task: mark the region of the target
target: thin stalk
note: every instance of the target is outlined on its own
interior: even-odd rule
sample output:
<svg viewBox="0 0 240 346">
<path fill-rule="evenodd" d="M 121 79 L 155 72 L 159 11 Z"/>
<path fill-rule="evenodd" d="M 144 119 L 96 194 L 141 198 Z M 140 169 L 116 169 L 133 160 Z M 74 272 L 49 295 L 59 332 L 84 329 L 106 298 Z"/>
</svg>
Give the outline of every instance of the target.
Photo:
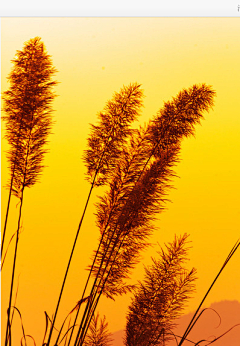
<svg viewBox="0 0 240 346">
<path fill-rule="evenodd" d="M 13 239 L 17 232 L 17 230 L 12 236 L 9 241 L 8 245 L 3 258 L 2 260 L 1 267 L 1 271 L 2 269 L 4 264 L 8 251 L 10 245 Z"/>
<path fill-rule="evenodd" d="M 89 314 L 92 307 L 92 305 L 96 296 L 100 281 L 97 286 L 97 282 L 101 267 L 102 267 L 105 256 L 104 256 L 99 267 L 99 269 L 91 289 L 90 297 L 94 297 L 91 299 L 90 298 L 85 309 L 81 322 L 76 339 L 74 344 L 75 346 L 78 338 L 79 340 L 79 335 L 80 335 L 83 323 L 85 323 L 83 329 L 84 331 L 88 318 L 89 318 Z M 106 231 L 107 225 L 108 227 L 109 219 L 102 235 L 100 243 L 98 247 L 98 251 L 100 248 L 101 242 Z M 114 234 L 114 232 L 113 230 L 108 246 L 109 247 L 113 238 Z M 91 272 L 93 267 L 93 266 L 95 262 L 97 255 L 96 253 L 91 269 Z M 104 272 L 105 273 L 106 268 L 108 264 L 112 253 L 111 253 L 106 266 Z M 88 281 L 89 281 L 90 276 L 89 274 Z M 84 321 L 85 317 L 86 317 L 86 321 Z M 75 321 L 76 323 L 76 318 Z M 95 289 L 95 293 L 94 291 Z"/>
<path fill-rule="evenodd" d="M 100 298 L 102 294 L 109 275 L 111 271 L 112 266 L 120 249 L 122 244 L 124 240 L 126 235 L 125 235 L 121 243 L 110 268 L 108 271 L 107 277 L 105 279 L 100 292 L 95 302 L 94 301 L 97 295 L 99 286 L 101 281 L 98 282 L 98 286 L 96 286 L 96 282 L 97 278 L 96 277 L 95 282 L 93 286 L 91 294 L 93 295 L 94 288 L 95 288 L 95 292 L 92 301 L 95 305 L 93 309 L 92 309 L 92 305 L 91 306 L 89 302 L 90 307 L 89 307 L 87 312 L 86 312 L 86 310 L 82 320 L 82 321 L 77 338 L 78 338 L 80 333 L 81 333 L 81 337 L 80 335 L 81 345 L 80 342 L 77 344 L 81 346 L 84 340 L 89 326 L 91 322 L 91 320 L 95 311 Z M 109 262 L 114 249 L 114 246 L 113 249 L 109 256 L 108 261 L 104 270 L 103 276 L 105 272 L 107 267 L 108 267 Z M 86 313 L 87 313 L 87 316 L 83 326 L 82 333 L 80 330 L 83 323 L 83 321 L 86 315 Z M 91 313 L 91 308 L 92 310 L 92 312 Z M 117 241 L 116 239 L 115 243 Z"/>
<path fill-rule="evenodd" d="M 62 324 L 62 325 L 59 331 L 58 336 L 55 342 L 55 345 L 58 345 L 58 342 L 60 338 L 62 332 L 66 321 L 69 316 L 70 316 L 68 329 L 67 333 L 65 333 L 66 336 L 69 330 L 70 330 L 69 328 L 71 320 L 71 315 L 74 311 L 76 308 L 75 306 L 66 317 Z M 74 326 L 73 324 L 72 329 Z M 63 341 L 64 336 L 62 339 Z M 65 342 L 66 344 L 66 339 Z"/>
<path fill-rule="evenodd" d="M 47 343 L 48 346 L 50 343 L 51 338 L 56 318 L 60 303 L 63 291 L 68 273 L 72 258 L 81 227 L 86 211 L 91 195 L 92 191 L 94 187 L 96 178 L 99 171 L 100 165 L 104 155 L 108 146 L 108 142 L 103 152 L 101 157 L 92 182 L 84 209 L 81 217 L 73 245 L 68 263 L 63 282 L 60 293 L 57 305 L 54 316 L 52 325 L 50 330 L 49 337 Z M 112 134 L 110 134 L 109 139 L 111 135 Z"/>
<path fill-rule="evenodd" d="M 48 342 L 47 340 L 47 345 L 49 345 L 51 338 L 56 318 L 60 303 L 67 276 L 71 262 L 73 254 L 76 244 L 80 230 L 85 214 L 90 198 L 94 185 L 92 184 L 88 195 L 86 203 L 84 209 L 77 231 L 72 249 L 68 263 L 64 278 L 60 293 L 55 312 L 49 335 Z"/>
<path fill-rule="evenodd" d="M 31 137 L 32 127 L 29 133 L 29 134 L 29 136 L 27 145 L 26 160 L 25 158 L 24 169 L 23 178 L 20 201 L 21 199 L 20 205 L 18 223 L 16 238 L 15 250 L 14 257 L 11 285 L 10 292 L 9 302 L 8 315 L 6 332 L 5 345 L 6 346 L 7 346 L 8 342 L 8 330 L 10 336 L 11 334 L 10 311 L 13 289 L 14 280 L 15 272 L 16 261 L 18 245 L 19 237 L 19 233 L 21 218 L 23 201 L 23 197 L 25 185 L 27 170 L 28 159 L 30 148 Z M 33 114 L 32 112 L 32 117 L 31 121 L 33 121 L 34 112 Z"/>
<path fill-rule="evenodd" d="M 9 207 L 10 209 L 11 194 L 13 181 L 13 177 L 12 175 L 11 183 L 9 191 L 8 201 L 6 213 L 4 227 L 2 239 L 1 248 L 0 261 L 2 258 L 3 249 L 5 237 L 7 224 L 8 219 Z"/>
<path fill-rule="evenodd" d="M 83 299 L 85 293 L 90 279 L 93 268 L 94 265 L 97 258 L 98 253 L 100 249 L 100 247 L 102 243 L 103 238 L 105 234 L 106 229 L 108 225 L 110 217 L 109 217 L 108 221 L 103 232 L 99 243 L 98 248 L 94 257 L 94 259 L 90 270 L 89 273 L 84 289 L 82 295 L 81 299 Z M 80 306 L 79 306 L 75 317 L 74 324 L 75 325 L 77 320 L 80 309 Z M 73 333 L 73 329 L 71 332 L 71 334 L 69 339 L 68 346 L 69 346 L 72 338 Z M 93 288 L 96 282 L 96 278 L 93 285 L 90 295 L 90 297 L 93 291 Z M 83 318 L 82 317 L 82 321 L 79 329 L 81 329 L 82 323 L 83 322 Z M 89 301 L 88 300 L 87 307 L 89 303 Z M 113 208 L 115 206 L 114 204 Z M 86 308 L 85 311 L 87 308 L 86 306 Z M 97 275 L 98 277 L 98 274 Z"/>
<path fill-rule="evenodd" d="M 96 260 L 98 251 L 99 251 L 102 241 L 104 234 L 105 233 L 103 233 L 95 256 L 94 259 L 93 263 L 89 272 L 89 274 L 84 288 L 81 299 L 83 299 L 85 293 L 91 276 L 92 270 Z M 78 306 L 77 311 L 73 325 L 76 325 L 76 323 L 80 309 L 81 305 L 79 305 L 79 308 Z M 69 339 L 68 344 L 68 346 L 70 346 L 70 343 L 72 338 L 73 332 L 74 330 L 72 329 Z"/>
<path fill-rule="evenodd" d="M 89 310 L 87 318 L 85 322 L 84 328 L 83 329 L 82 334 L 79 339 L 79 341 L 77 341 L 77 338 L 74 345 L 78 345 L 76 346 L 82 345 L 85 339 L 86 335 L 88 331 L 89 326 L 91 322 L 92 318 L 94 314 L 100 298 L 103 292 L 104 286 L 103 286 L 96 301 L 95 302 L 93 307 L 93 309 L 91 305 Z M 105 281 L 106 282 L 107 278 Z M 89 316 L 90 314 L 90 318 Z"/>
<path fill-rule="evenodd" d="M 80 324 L 76 338 L 74 344 L 74 346 L 76 346 L 81 333 L 81 330 L 84 330 L 85 325 L 89 315 L 89 311 L 91 310 L 93 303 L 93 299 L 92 299 L 88 301 L 86 308 L 85 307 L 84 313 L 81 320 L 81 324 Z M 94 288 L 95 287 L 92 287 L 92 292 Z M 84 325 L 82 329 L 82 327 L 83 323 Z M 86 318 L 86 319 L 85 321 L 85 316 Z M 86 316 L 87 315 L 87 318 Z"/>
<path fill-rule="evenodd" d="M 114 128 L 113 128 L 107 140 L 105 147 L 99 160 L 99 162 L 95 172 L 94 176 L 87 199 L 81 219 L 78 228 L 72 249 L 67 267 L 64 278 L 59 297 L 58 301 L 53 320 L 53 323 L 50 330 L 48 341 L 47 340 L 47 345 L 51 344 L 50 343 L 51 338 L 57 314 L 61 299 L 66 280 L 71 262 L 80 230 L 85 214 L 90 198 L 93 188 L 94 188 L 96 179 L 100 169 L 100 166 L 106 151 L 108 148 L 109 144 L 109 140 L 114 132 Z M 85 293 L 89 279 L 89 277 L 85 286 L 83 295 Z M 80 307 L 80 305 L 76 315 L 74 323 L 75 324 L 78 314 Z M 70 343 L 73 331 L 73 328 L 70 336 L 69 343 Z"/>
<path fill-rule="evenodd" d="M 193 327 L 195 323 L 195 321 L 194 321 L 201 307 L 205 300 L 212 288 L 216 281 L 227 264 L 233 255 L 236 251 L 240 244 L 240 243 L 239 239 L 235 244 L 231 250 L 224 263 L 217 275 L 210 286 L 204 297 L 198 307 L 186 330 L 178 346 L 181 346 L 188 335 Z"/>
<path fill-rule="evenodd" d="M 93 268 L 94 265 L 97 258 L 98 253 L 100 249 L 101 244 L 107 228 L 109 222 L 110 216 L 104 230 L 102 234 L 102 236 L 99 243 L 98 248 L 94 257 L 94 259 L 85 285 L 82 295 L 81 299 L 83 299 L 85 293 L 90 279 Z M 79 306 L 75 317 L 74 324 L 75 325 L 77 320 L 80 309 L 80 306 Z M 98 275 L 97 273 L 97 277 L 95 279 L 90 295 L 92 294 L 94 286 L 95 286 Z M 73 333 L 73 329 L 72 329 L 68 344 L 68 346 L 70 345 L 71 340 Z M 81 329 L 85 313 L 84 313 L 79 330 Z M 85 311 L 86 311 L 90 303 L 90 300 L 89 300 L 85 309 Z M 113 208 L 115 206 L 114 204 Z M 110 241 L 111 243 L 111 240 Z M 99 274 L 99 271 L 98 272 Z"/>
<path fill-rule="evenodd" d="M 85 339 L 87 333 L 94 314 L 99 301 L 100 297 L 99 298 L 95 303 L 94 308 L 93 306 L 92 311 L 89 311 L 90 317 L 90 319 L 88 316 L 88 320 L 86 322 L 86 326 L 83 330 L 83 334 L 80 338 L 78 344 L 78 345 L 82 345 Z"/>
<path fill-rule="evenodd" d="M 16 306 L 17 297 L 18 293 L 19 281 L 18 279 L 18 283 L 16 292 L 14 306 Z M 14 310 L 15 312 L 14 308 L 12 313 L 10 325 L 12 325 L 13 318 L 14 316 Z M 8 340 L 9 338 L 9 333 L 8 335 Z"/>
<path fill-rule="evenodd" d="M 100 282 L 99 282 L 97 286 L 97 282 L 101 267 L 102 267 L 105 256 L 104 256 L 102 260 L 97 274 L 91 289 L 90 297 L 94 297 L 93 298 L 89 300 L 84 311 L 81 322 L 76 339 L 74 345 L 76 345 L 77 339 L 78 339 L 81 332 L 82 327 L 83 323 L 86 323 L 86 321 L 84 322 L 87 313 L 87 317 L 86 320 L 88 319 L 89 313 L 90 310 L 97 293 L 97 290 L 99 286 Z M 91 272 L 93 268 L 95 261 L 97 257 L 97 253 L 96 253 L 91 269 L 87 282 L 89 281 Z M 98 247 L 98 251 L 99 251 L 101 243 L 107 227 L 108 223 L 107 224 L 101 238 L 101 240 Z M 114 232 L 113 232 L 109 242 L 108 248 L 110 244 L 114 234 Z M 78 316 L 79 310 L 78 311 L 75 319 L 75 323 Z M 85 287 L 84 291 L 85 293 L 86 285 Z M 109 261 L 109 259 L 107 263 L 108 265 Z M 94 291 L 95 289 L 95 293 Z"/>
<path fill-rule="evenodd" d="M 101 244 L 106 231 L 106 229 L 108 225 L 110 216 L 106 225 L 98 246 L 98 248 L 94 257 L 94 259 L 90 270 L 89 273 L 83 292 L 81 300 L 82 299 L 83 299 L 86 289 L 90 279 L 93 268 L 94 265 L 97 258 L 98 253 L 100 249 Z M 85 309 L 84 315 L 83 315 L 80 327 L 79 326 L 79 330 L 80 332 L 83 323 L 84 317 L 85 319 L 86 312 L 89 306 L 89 304 L 91 304 L 90 300 L 89 300 Z M 90 298 L 93 293 L 93 289 L 94 290 L 100 269 L 99 270 L 96 277 L 91 291 L 90 296 Z M 80 309 L 80 305 L 79 307 L 75 318 L 74 324 L 76 324 L 76 323 Z M 68 343 L 68 346 L 70 345 L 71 337 L 72 339 L 73 329 Z M 101 266 L 103 263 L 104 258 L 101 263 Z M 111 237 L 109 245 L 111 243 Z M 77 339 L 79 335 L 79 331 L 77 337 Z M 113 208 L 115 206 L 114 204 Z M 113 238 L 113 235 L 112 236 Z"/>
<path fill-rule="evenodd" d="M 94 302 L 95 298 L 96 298 L 99 286 L 101 281 L 99 281 L 97 285 L 96 283 L 98 278 L 98 275 L 102 266 L 103 262 L 103 259 L 102 261 L 93 285 L 92 287 L 91 294 L 89 294 L 93 297 L 90 302 L 90 299 L 85 309 L 76 339 L 75 344 L 76 346 L 77 339 L 81 339 L 83 343 L 85 337 L 93 315 L 96 309 L 96 307 L 101 296 L 106 283 L 111 270 L 113 264 L 120 249 L 125 238 L 127 234 L 126 233 L 120 245 L 110 268 L 108 271 L 107 277 L 105 279 L 103 285 L 95 303 Z M 106 271 L 113 252 L 115 245 L 114 246 L 111 252 L 106 265 L 104 269 L 103 276 Z M 114 233 L 114 232 L 113 231 L 109 244 L 110 246 Z M 95 304 L 92 314 L 91 313 L 92 305 Z M 117 244 L 118 239 L 116 239 L 114 244 Z M 86 320 L 84 322 L 84 320 L 86 316 Z M 84 323 L 83 329 L 82 327 L 83 323 Z M 81 332 L 81 337 L 80 335 Z"/>
<path fill-rule="evenodd" d="M 81 299 L 83 299 L 85 293 L 91 276 L 92 270 L 94 265 L 100 248 L 105 232 L 106 228 L 105 229 L 100 240 L 97 251 L 96 252 L 88 277 L 83 291 Z M 108 146 L 107 144 L 104 150 L 99 162 L 98 167 L 95 173 L 95 175 L 93 180 L 92 185 L 94 185 L 99 169 L 99 168 L 105 152 Z M 76 325 L 76 323 L 81 306 L 80 304 L 79 306 L 75 317 L 74 324 L 72 325 Z M 68 346 L 69 346 L 72 338 L 73 332 L 74 330 L 72 329 L 68 343 Z M 112 129 L 111 133 L 115 132 Z M 88 303 L 86 304 L 89 304 L 89 300 Z M 80 328 L 81 330 L 81 325 Z M 109 137 L 110 139 L 110 136 Z"/>
<path fill-rule="evenodd" d="M 16 240 L 14 257 L 12 273 L 11 286 L 10 291 L 9 304 L 7 314 L 7 324 L 5 340 L 5 346 L 7 346 L 8 342 L 8 337 L 12 338 L 11 337 L 11 331 L 10 312 L 12 299 L 13 289 L 14 280 L 16 263 L 17 253 L 18 247 L 19 233 L 21 218 L 23 201 L 23 197 L 24 187 L 23 187 L 21 196 L 21 200 L 19 212 L 18 224 L 17 231 Z"/>
<path fill-rule="evenodd" d="M 91 305 L 89 310 L 88 313 L 87 319 L 86 319 L 84 327 L 82 331 L 83 332 L 81 333 L 85 335 L 82 335 L 76 338 L 74 346 L 75 345 L 80 345 L 80 341 L 81 342 L 81 346 L 84 340 L 90 324 L 95 311 L 98 303 L 99 298 L 95 303 L 94 308 L 93 305 Z M 91 317 L 89 320 L 89 315 L 91 311 Z M 86 325 L 87 323 L 87 327 L 86 329 Z M 80 331 L 80 328 L 79 329 Z"/>
<path fill-rule="evenodd" d="M 66 346 L 67 344 L 68 339 L 67 341 L 68 337 L 66 334 L 66 340 L 65 338 L 64 346 Z M 70 329 L 71 319 L 72 318 L 70 318 L 68 326 L 68 331 Z M 73 326 L 74 326 L 74 325 L 73 324 Z M 73 327 L 72 328 L 73 330 Z"/>
</svg>

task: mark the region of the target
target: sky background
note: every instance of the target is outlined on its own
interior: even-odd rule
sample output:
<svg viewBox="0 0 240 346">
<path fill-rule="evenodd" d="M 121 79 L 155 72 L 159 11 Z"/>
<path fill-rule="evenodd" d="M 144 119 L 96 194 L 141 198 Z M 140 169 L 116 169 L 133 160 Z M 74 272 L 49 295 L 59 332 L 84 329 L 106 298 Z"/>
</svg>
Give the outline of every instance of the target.
<svg viewBox="0 0 240 346">
<path fill-rule="evenodd" d="M 19 286 L 16 306 L 21 311 L 26 333 L 32 335 L 39 344 L 42 340 L 45 320 L 44 310 L 51 316 L 54 311 L 75 234 L 90 186 L 84 177 L 85 169 L 82 158 L 90 128 L 88 123 L 96 123 L 97 113 L 102 110 L 115 91 L 119 91 L 122 86 L 137 82 L 141 84 L 145 94 L 144 107 L 139 123 L 147 122 L 162 106 L 182 89 L 200 83 L 211 85 L 217 94 L 213 110 L 205 116 L 201 126 L 197 126 L 195 138 L 184 140 L 182 144 L 181 159 L 175 170 L 178 176 L 173 182 L 174 189 L 169 193 L 170 202 L 157 223 L 159 229 L 151 239 L 153 243 L 162 245 L 173 240 L 175 234 L 189 233 L 192 246 L 188 267 L 196 266 L 198 275 L 197 291 L 185 311 L 190 312 L 196 308 L 224 261 L 231 248 L 240 236 L 240 135 L 240 66 L 240 43 L 239 39 L 240 23 L 239 18 L 1 18 L 1 90 L 6 91 L 8 87 L 6 78 L 11 69 L 11 62 L 17 50 L 22 50 L 25 41 L 40 35 L 58 71 L 56 79 L 59 83 L 55 90 L 58 95 L 54 102 L 54 120 L 53 133 L 49 138 L 49 151 L 44 160 L 45 168 L 40 182 L 25 191 L 22 225 L 19 245 L 14 296 L 18 280 Z M 87 275 L 86 267 L 90 264 L 90 258 L 98 242 L 98 231 L 95 225 L 94 205 L 101 190 L 95 190 L 83 224 L 66 287 L 57 321 L 57 327 L 80 298 Z M 226 299 L 240 301 L 240 250 L 231 260 L 206 301 L 206 305 Z M 99 312 L 106 315 L 111 333 L 124 328 L 126 311 L 130 301 L 130 295 L 117 298 L 115 302 L 103 298 L 99 305 Z M 5 332 L 6 314 L 14 244 L 12 244 L 2 272 L 2 328 Z M 4 187 L 10 177 L 5 156 L 8 144 L 2 139 L 2 225 L 5 218 L 8 192 Z M 142 261 L 133 272 L 132 284 L 143 277 L 143 264 L 150 264 L 152 256 L 156 255 L 157 244 L 144 253 Z M 6 244 L 16 230 L 17 222 L 18 200 L 13 196 L 11 207 Z M 20 323 L 17 314 L 14 326 L 18 340 Z M 4 136 L 4 124 L 2 124 L 2 136 Z"/>
</svg>

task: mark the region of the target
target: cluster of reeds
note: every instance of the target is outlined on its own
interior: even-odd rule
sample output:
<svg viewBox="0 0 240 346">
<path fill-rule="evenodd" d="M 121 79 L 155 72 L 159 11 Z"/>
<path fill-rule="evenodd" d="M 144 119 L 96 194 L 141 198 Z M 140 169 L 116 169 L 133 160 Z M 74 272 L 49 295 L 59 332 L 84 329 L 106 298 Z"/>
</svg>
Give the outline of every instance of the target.
<svg viewBox="0 0 240 346">
<path fill-rule="evenodd" d="M 153 222 L 156 216 L 165 207 L 166 197 L 174 174 L 173 167 L 177 164 L 182 139 L 194 134 L 195 126 L 212 107 L 215 94 L 211 87 L 204 84 L 194 85 L 188 89 L 184 89 L 174 98 L 163 106 L 146 126 L 133 129 L 131 125 L 139 116 L 143 102 L 143 92 L 139 84 L 135 83 L 124 87 L 107 102 L 105 108 L 98 115 L 98 125 L 92 125 L 87 148 L 83 157 L 87 170 L 86 174 L 90 187 L 86 202 L 76 233 L 50 327 L 46 329 L 43 341 L 48 346 L 52 343 L 56 346 L 64 340 L 65 345 L 81 346 L 91 344 L 91 334 L 97 327 L 98 316 L 95 311 L 102 295 L 113 299 L 117 296 L 133 291 L 136 287 L 127 283 L 133 269 L 140 259 L 140 254 L 149 244 L 151 235 L 155 228 Z M 5 345 L 11 345 L 11 321 L 10 314 L 20 226 L 24 189 L 31 186 L 36 182 L 43 167 L 42 161 L 45 151 L 44 147 L 52 124 L 51 115 L 52 111 L 51 104 L 55 96 L 51 88 L 57 84 L 52 78 L 56 71 L 52 64 L 51 60 L 39 38 L 35 38 L 26 43 L 23 50 L 17 52 L 17 56 L 13 61 L 14 67 L 9 76 L 10 88 L 3 96 L 6 127 L 6 134 L 10 147 L 8 154 L 11 176 L 9 187 L 9 198 L 2 244 L 3 247 L 11 195 L 17 196 L 20 200 L 19 219 L 17 228 L 6 334 Z M 96 222 L 100 232 L 98 248 L 94 251 L 88 277 L 82 294 L 77 305 L 68 314 L 74 317 L 74 322 L 70 323 L 63 337 L 62 333 L 68 316 L 64 321 L 55 341 L 52 341 L 58 312 L 67 277 L 84 217 L 93 189 L 99 186 L 105 186 L 105 192 L 97 202 Z M 169 255 L 161 251 L 161 258 L 166 268 L 154 261 L 154 266 L 158 268 L 162 276 L 163 289 L 161 298 L 158 302 L 159 313 L 163 315 L 159 328 L 157 321 L 148 331 L 148 340 L 154 330 L 165 329 L 171 325 L 172 318 L 177 315 L 193 288 L 194 270 L 187 274 L 182 273 L 182 263 L 186 253 L 184 249 L 186 235 L 176 240 L 168 249 Z M 152 307 L 158 294 L 158 283 L 151 282 L 152 290 L 149 294 Z M 141 285 L 138 290 L 140 297 L 145 294 Z M 152 274 L 146 270 L 149 281 Z M 171 299 L 175 302 L 170 309 L 166 307 L 172 304 Z M 105 322 L 103 321 L 100 329 L 104 330 Z M 160 315 L 156 315 L 155 320 L 160 319 Z M 79 310 L 85 305 L 83 312 Z"/>
<path fill-rule="evenodd" d="M 153 222 L 155 215 L 163 209 L 165 204 L 165 196 L 170 186 L 170 181 L 174 174 L 172 168 L 178 160 L 178 155 L 180 148 L 180 140 L 194 133 L 194 125 L 200 121 L 203 111 L 208 111 L 213 104 L 214 91 L 204 84 L 199 86 L 195 85 L 191 88 L 181 91 L 172 101 L 165 103 L 163 107 L 151 121 L 145 127 L 131 131 L 128 142 L 123 146 L 116 168 L 111 171 L 111 178 L 108 183 L 108 191 L 101 197 L 97 206 L 97 222 L 100 232 L 99 246 L 94 255 L 89 275 L 95 278 L 89 293 L 89 299 L 84 310 L 76 338 L 75 345 L 82 345 L 95 310 L 102 294 L 114 299 L 118 295 L 131 291 L 134 288 L 125 281 L 130 277 L 131 271 L 139 260 L 141 251 L 148 246 L 148 240 L 154 229 Z"/>
</svg>

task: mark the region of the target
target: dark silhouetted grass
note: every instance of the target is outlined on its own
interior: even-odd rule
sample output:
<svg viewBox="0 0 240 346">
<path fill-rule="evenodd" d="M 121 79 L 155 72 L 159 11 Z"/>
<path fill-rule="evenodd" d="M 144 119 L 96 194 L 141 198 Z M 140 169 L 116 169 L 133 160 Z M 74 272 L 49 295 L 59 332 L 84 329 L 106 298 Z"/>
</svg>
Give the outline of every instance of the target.
<svg viewBox="0 0 240 346">
<path fill-rule="evenodd" d="M 52 66 L 52 62 L 50 56 L 46 52 L 44 45 L 39 37 L 37 37 L 26 42 L 22 51 L 17 51 L 16 58 L 12 60 L 13 64 L 12 70 L 8 77 L 10 84 L 9 90 L 3 93 L 3 97 L 4 105 L 3 110 L 6 114 L 3 118 L 6 123 L 6 137 L 10 146 L 7 156 L 11 175 L 9 186 L 9 195 L 1 249 L 3 251 L 4 242 L 6 231 L 11 195 L 15 195 L 20 201 L 19 212 L 13 263 L 7 322 L 5 345 L 7 346 L 11 331 L 10 314 L 18 247 L 20 224 L 21 220 L 24 192 L 25 188 L 33 186 L 38 180 L 43 168 L 42 161 L 46 152 L 45 145 L 52 126 L 52 110 L 51 105 L 55 96 L 52 89 L 57 83 L 52 80 L 52 76 L 56 73 L 56 69 Z"/>
</svg>

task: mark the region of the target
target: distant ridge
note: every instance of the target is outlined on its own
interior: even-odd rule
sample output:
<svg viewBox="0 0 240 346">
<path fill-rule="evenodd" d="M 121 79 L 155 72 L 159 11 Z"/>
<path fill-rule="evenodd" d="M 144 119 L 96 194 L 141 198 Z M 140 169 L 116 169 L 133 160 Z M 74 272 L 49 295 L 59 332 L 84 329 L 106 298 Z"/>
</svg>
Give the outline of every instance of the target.
<svg viewBox="0 0 240 346">
<path fill-rule="evenodd" d="M 239 324 L 228 333 L 224 336 L 211 345 L 218 346 L 240 346 L 240 302 L 236 300 L 232 301 L 224 300 L 225 301 L 216 302 L 210 305 L 208 309 L 203 314 L 198 321 L 189 335 L 188 338 L 189 339 L 196 342 L 205 339 L 209 340 L 209 343 L 215 337 L 219 336 L 235 325 Z M 175 331 L 175 335 L 182 335 L 191 319 L 194 313 L 190 313 L 182 316 L 177 322 L 179 324 Z M 112 334 L 113 342 L 113 346 L 123 346 L 124 330 L 120 330 Z M 165 346 L 176 346 L 176 341 L 174 340 L 170 342 Z M 183 346 L 188 346 L 193 345 L 191 342 L 185 342 Z M 221 319 L 221 324 L 219 317 L 213 310 L 214 310 L 220 315 Z M 199 345 L 204 346 L 208 343 L 203 342 Z"/>
<path fill-rule="evenodd" d="M 125 331 L 124 330 L 120 330 L 118 331 L 114 333 L 113 333 L 111 337 L 112 337 L 113 341 L 112 345 L 115 346 L 122 346 L 124 345 L 123 340 L 123 339 L 125 335 Z"/>
</svg>

